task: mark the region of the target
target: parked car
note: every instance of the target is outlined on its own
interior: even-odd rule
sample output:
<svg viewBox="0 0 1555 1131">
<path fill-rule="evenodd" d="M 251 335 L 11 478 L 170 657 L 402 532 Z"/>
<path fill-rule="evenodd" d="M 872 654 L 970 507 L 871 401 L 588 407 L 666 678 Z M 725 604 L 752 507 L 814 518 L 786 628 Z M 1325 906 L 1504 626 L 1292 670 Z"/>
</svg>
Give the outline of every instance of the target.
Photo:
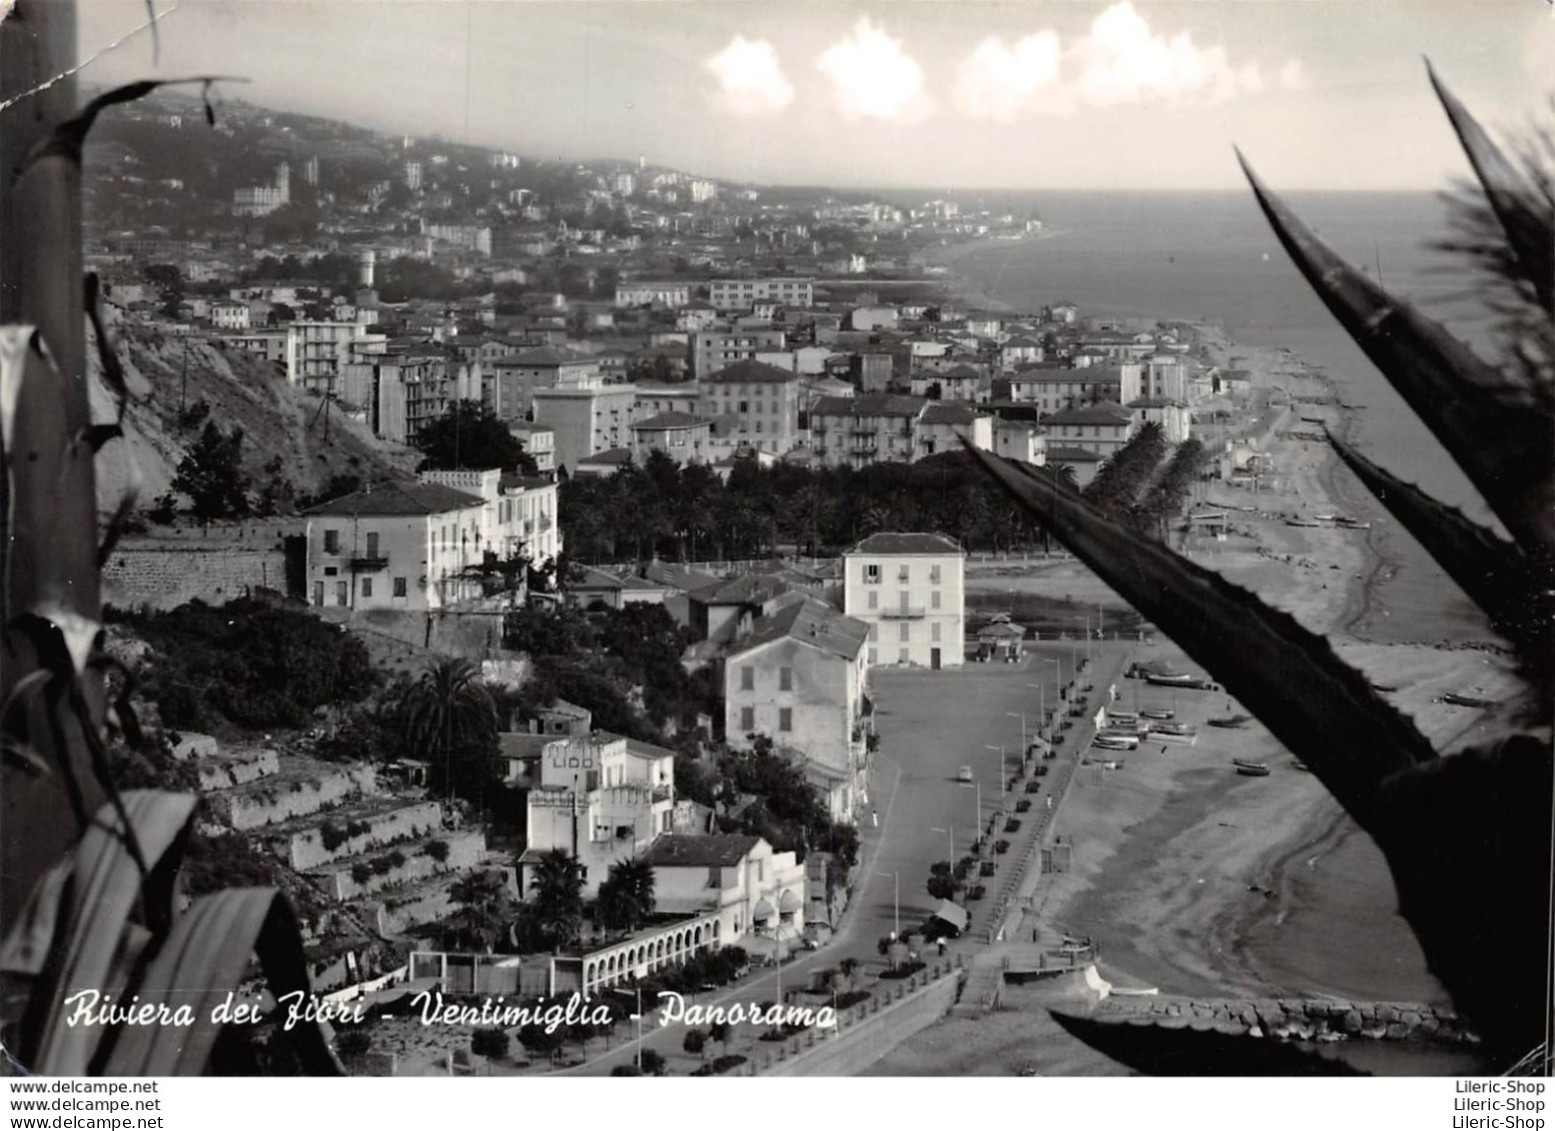
<svg viewBox="0 0 1555 1131">
<path fill-rule="evenodd" d="M 961 782 L 972 782 L 974 779 L 972 769 L 970 765 L 961 765 L 956 779 Z"/>
</svg>

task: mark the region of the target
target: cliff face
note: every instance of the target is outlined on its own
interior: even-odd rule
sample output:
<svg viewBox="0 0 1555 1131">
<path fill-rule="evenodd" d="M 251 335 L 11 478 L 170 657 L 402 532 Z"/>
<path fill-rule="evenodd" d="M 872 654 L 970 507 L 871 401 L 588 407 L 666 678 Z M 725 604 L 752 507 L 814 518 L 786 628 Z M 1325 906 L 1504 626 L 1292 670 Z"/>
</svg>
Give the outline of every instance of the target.
<svg viewBox="0 0 1555 1131">
<path fill-rule="evenodd" d="M 244 432 L 242 458 L 256 494 L 276 475 L 286 478 L 298 494 L 315 492 L 336 473 L 379 479 L 411 473 L 420 457 L 409 449 L 375 439 L 364 425 L 344 418 L 336 406 L 331 406 L 327 426 L 320 399 L 288 384 L 275 366 L 201 338 L 170 337 L 153 328 L 123 324 L 114 331 L 130 394 L 124 424 L 127 441 L 110 441 L 97 457 L 99 510 L 111 512 L 132 479 L 131 462 L 139 476 L 141 508 L 168 490 L 186 448 L 197 437 L 205 422 L 180 422 L 180 406 L 209 405 L 209 418 L 225 431 L 239 426 Z M 94 420 L 111 421 L 116 410 L 113 394 L 104 383 L 94 355 L 91 365 Z M 266 466 L 278 458 L 279 470 L 272 474 Z"/>
</svg>

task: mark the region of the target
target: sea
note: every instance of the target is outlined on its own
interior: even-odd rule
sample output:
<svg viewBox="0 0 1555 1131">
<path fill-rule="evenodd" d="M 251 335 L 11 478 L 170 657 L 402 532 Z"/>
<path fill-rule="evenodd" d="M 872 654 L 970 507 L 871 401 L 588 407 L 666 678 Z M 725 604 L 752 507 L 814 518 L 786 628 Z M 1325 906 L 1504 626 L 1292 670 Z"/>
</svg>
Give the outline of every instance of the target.
<svg viewBox="0 0 1555 1131">
<path fill-rule="evenodd" d="M 1493 526 L 1491 512 L 1453 461 L 1333 319 L 1288 259 L 1248 190 L 1235 192 L 975 193 L 951 195 L 966 209 L 1041 216 L 1044 228 L 1033 237 L 947 246 L 930 257 L 993 298 L 1023 312 L 1062 301 L 1075 303 L 1083 316 L 1217 322 L 1234 342 L 1286 348 L 1327 375 L 1352 413 L 1349 436 L 1378 463 Z M 1291 900 L 1284 915 L 1244 939 L 1247 954 L 1270 982 L 1296 992 L 1435 1001 L 1445 998 L 1397 907 L 1388 867 L 1373 842 L 1346 818 L 1318 839 L 1292 848 Z M 1284 197 L 1338 252 L 1491 359 L 1495 347 L 1491 317 L 1476 292 L 1474 267 L 1431 246 L 1449 232 L 1447 202 L 1437 194 L 1292 192 Z M 1352 478 L 1340 491 L 1358 516 L 1375 524 L 1369 541 L 1380 560 L 1372 601 L 1350 632 L 1378 642 L 1491 639 L 1479 611 Z"/>
<path fill-rule="evenodd" d="M 1484 523 L 1496 525 L 1489 509 L 1451 458 L 1326 310 L 1280 246 L 1250 192 L 1003 192 L 935 194 L 969 210 L 1041 217 L 1043 230 L 1020 240 L 986 240 L 944 247 L 929 256 L 995 299 L 1025 313 L 1062 300 L 1078 305 L 1082 316 L 1219 322 L 1234 342 L 1288 348 L 1302 360 L 1325 371 L 1347 404 L 1357 405 L 1349 435 L 1374 460 Z M 1479 281 L 1472 264 L 1432 247 L 1449 233 L 1448 205 L 1441 194 L 1294 192 L 1281 195 L 1336 251 L 1490 358 L 1495 348 L 1491 319 L 1476 290 Z M 1484 619 L 1427 555 L 1353 480 L 1345 494 L 1379 530 L 1371 542 L 1384 561 L 1372 606 L 1350 631 L 1377 641 L 1488 640 Z M 896 193 L 905 205 L 928 197 Z"/>
</svg>

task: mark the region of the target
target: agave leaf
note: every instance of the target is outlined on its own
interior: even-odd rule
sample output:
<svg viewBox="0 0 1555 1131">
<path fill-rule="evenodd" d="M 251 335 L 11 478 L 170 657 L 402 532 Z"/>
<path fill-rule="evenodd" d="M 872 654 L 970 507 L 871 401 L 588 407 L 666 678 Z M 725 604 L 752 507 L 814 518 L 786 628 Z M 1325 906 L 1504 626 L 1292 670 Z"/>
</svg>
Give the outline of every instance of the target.
<svg viewBox="0 0 1555 1131">
<path fill-rule="evenodd" d="M 183 839 L 196 806 L 195 796 L 155 791 L 130 791 L 121 798 L 131 827 L 122 826 L 114 805 L 103 805 L 75 851 L 69 900 L 64 907 L 47 961 L 22 1023 L 21 1058 L 35 1072 L 54 1075 L 86 1075 L 104 1030 L 97 1026 L 68 1026 L 66 999 L 79 991 L 101 991 L 109 982 L 124 932 L 142 892 L 142 872 L 127 846 L 127 836 L 135 837 L 147 862 L 155 865 Z"/>
<path fill-rule="evenodd" d="M 1276 1039 L 1263 1039 L 1193 1028 L 1186 1022 L 1176 1026 L 1141 1017 L 1087 1015 L 1050 1008 L 1050 1015 L 1070 1034 L 1114 1060 L 1141 1073 L 1153 1076 L 1227 1076 L 1361 1076 L 1370 1075 L 1336 1057 L 1303 1050 Z"/>
<path fill-rule="evenodd" d="M 1529 666 L 1540 670 L 1548 666 L 1550 654 L 1549 582 L 1537 583 L 1532 574 L 1532 565 L 1517 547 L 1468 519 L 1460 510 L 1443 504 L 1375 464 L 1332 433 L 1328 438 L 1341 459 L 1477 605 L 1487 613 L 1494 627 L 1518 645 L 1520 655 Z"/>
<path fill-rule="evenodd" d="M 1288 748 L 1300 752 L 1309 767 L 1364 826 L 1372 819 L 1377 787 L 1384 778 L 1435 758 L 1434 750 L 1412 722 L 1374 694 L 1365 678 L 1342 662 L 1324 639 L 1305 629 L 1292 616 L 1266 606 L 1251 593 L 1178 556 L 1160 544 L 1105 519 L 1071 491 L 1021 473 L 1005 461 L 973 448 L 973 454 L 1027 510 L 1050 527 L 1060 541 L 1126 600 L 1208 670 Z"/>
<path fill-rule="evenodd" d="M 297 920 L 289 902 L 275 888 L 232 889 L 200 898 L 178 919 L 136 988 L 142 1002 L 165 1003 L 170 1009 L 188 1005 L 196 1018 L 193 1027 L 156 1026 L 126 1029 L 118 1035 L 100 1071 L 109 1076 L 174 1076 L 202 1074 L 222 1027 L 211 1020 L 212 1011 L 243 981 L 257 949 L 271 992 L 278 997 L 291 992 L 310 990 Z M 291 1033 L 307 1068 L 315 1074 L 340 1074 L 341 1070 L 317 1025 L 301 1025 Z"/>
<path fill-rule="evenodd" d="M 1259 202 L 1283 246 L 1330 311 L 1448 451 L 1520 544 L 1555 554 L 1555 478 L 1548 473 L 1555 460 L 1555 430 L 1536 397 L 1481 360 L 1440 325 L 1392 299 L 1386 291 L 1345 262 L 1263 185 L 1238 151 L 1237 156 Z"/>
<path fill-rule="evenodd" d="M 1461 102 L 1445 86 L 1427 60 L 1428 76 L 1474 169 L 1492 209 L 1505 232 L 1508 244 L 1528 283 L 1533 287 L 1545 312 L 1555 310 L 1555 219 L 1541 203 L 1540 196 L 1493 142 Z"/>
<path fill-rule="evenodd" d="M 103 375 L 115 395 L 117 403 L 116 424 L 122 424 L 129 397 L 128 384 L 120 361 L 102 315 L 101 290 L 99 277 L 96 272 L 89 272 L 86 276 L 84 302 L 86 312 L 93 331 Z M 101 442 L 94 444 L 94 452 L 101 447 Z M 122 436 L 122 430 L 115 433 Z"/>
<path fill-rule="evenodd" d="M 59 124 L 50 135 L 37 146 L 29 157 L 28 166 L 52 157 L 61 157 L 79 167 L 86 137 L 100 112 L 112 106 L 137 100 L 163 86 L 196 83 L 204 84 L 207 89 L 212 82 L 245 80 L 227 76 L 198 76 L 186 78 L 155 80 L 139 80 L 110 89 L 89 102 L 74 116 Z"/>
<path fill-rule="evenodd" d="M 31 892 L 19 918 L 11 926 L 0 949 L 0 971 L 7 976 L 37 977 L 42 972 L 49 951 L 52 945 L 61 911 L 64 905 L 72 872 L 73 861 L 67 857 L 46 873 Z"/>
<path fill-rule="evenodd" d="M 1488 750 L 1467 750 L 1414 769 L 1384 783 L 1378 811 L 1383 815 L 1373 833 L 1390 863 L 1402 913 L 1417 935 L 1431 971 L 1450 992 L 1458 1010 L 1473 1023 L 1487 1045 L 1508 1064 L 1544 1039 L 1550 1001 L 1551 889 L 1552 800 L 1555 796 L 1555 770 L 1548 739 L 1518 734 Z"/>
</svg>

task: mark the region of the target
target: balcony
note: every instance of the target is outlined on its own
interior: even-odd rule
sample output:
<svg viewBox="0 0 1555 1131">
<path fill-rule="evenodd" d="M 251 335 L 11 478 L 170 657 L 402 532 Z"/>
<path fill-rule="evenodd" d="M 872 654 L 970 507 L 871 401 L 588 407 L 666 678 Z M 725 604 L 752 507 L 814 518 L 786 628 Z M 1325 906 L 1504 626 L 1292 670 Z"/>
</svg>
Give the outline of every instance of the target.
<svg viewBox="0 0 1555 1131">
<path fill-rule="evenodd" d="M 378 572 L 387 569 L 389 563 L 387 556 L 376 556 L 370 557 L 362 556 L 349 559 L 349 569 L 355 573 Z"/>
<path fill-rule="evenodd" d="M 878 615 L 883 619 L 892 620 L 919 619 L 926 617 L 926 610 L 924 606 L 907 605 L 881 610 Z"/>
<path fill-rule="evenodd" d="M 673 800 L 673 786 L 669 784 L 664 784 L 653 787 L 651 791 L 651 801 L 655 803 L 664 802 Z"/>
</svg>

